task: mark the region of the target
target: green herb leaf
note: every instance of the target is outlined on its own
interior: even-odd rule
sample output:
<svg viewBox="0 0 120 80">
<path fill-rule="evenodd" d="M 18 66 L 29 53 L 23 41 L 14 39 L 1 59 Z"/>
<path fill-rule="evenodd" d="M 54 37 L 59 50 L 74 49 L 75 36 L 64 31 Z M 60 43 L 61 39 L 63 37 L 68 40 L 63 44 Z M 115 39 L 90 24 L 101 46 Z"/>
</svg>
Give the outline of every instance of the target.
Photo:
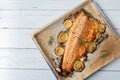
<svg viewBox="0 0 120 80">
<path fill-rule="evenodd" d="M 50 35 L 48 42 L 49 45 L 53 43 L 52 42 L 54 41 L 54 38 L 51 36 Z"/>
<path fill-rule="evenodd" d="M 83 45 L 84 44 L 88 42 L 86 41 L 79 40 L 78 43 L 79 45 Z"/>
<path fill-rule="evenodd" d="M 107 50 L 101 50 L 101 56 L 99 56 L 103 58 L 109 55 L 111 53 Z"/>
</svg>

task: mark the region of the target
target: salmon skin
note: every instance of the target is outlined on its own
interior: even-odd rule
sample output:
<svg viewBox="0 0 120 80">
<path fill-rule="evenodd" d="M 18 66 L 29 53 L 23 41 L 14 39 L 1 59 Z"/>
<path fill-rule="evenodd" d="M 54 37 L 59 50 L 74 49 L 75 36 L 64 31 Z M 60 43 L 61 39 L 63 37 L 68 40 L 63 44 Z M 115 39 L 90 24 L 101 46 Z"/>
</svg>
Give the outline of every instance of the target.
<svg viewBox="0 0 120 80">
<path fill-rule="evenodd" d="M 86 53 L 88 43 L 92 42 L 97 37 L 95 36 L 99 33 L 97 31 L 98 21 L 96 21 L 90 18 L 89 17 L 87 14 L 85 14 L 84 10 L 82 10 L 73 21 L 73 24 L 69 31 L 69 37 L 66 43 L 65 51 L 63 56 L 62 65 L 62 71 L 66 72 L 70 72 L 71 71 L 75 61 L 82 57 L 86 55 L 87 51 Z M 79 44 L 80 40 L 81 41 L 88 42 L 84 44 Z"/>
</svg>

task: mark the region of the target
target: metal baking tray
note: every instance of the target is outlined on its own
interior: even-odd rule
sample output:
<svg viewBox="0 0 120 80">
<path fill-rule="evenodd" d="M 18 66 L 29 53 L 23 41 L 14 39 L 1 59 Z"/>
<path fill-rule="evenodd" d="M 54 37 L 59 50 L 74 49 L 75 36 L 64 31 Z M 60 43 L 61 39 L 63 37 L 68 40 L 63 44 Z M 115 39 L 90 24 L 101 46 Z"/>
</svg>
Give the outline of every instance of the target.
<svg viewBox="0 0 120 80">
<path fill-rule="evenodd" d="M 95 1 L 89 0 L 85 0 L 85 1 L 76 6 L 66 13 L 64 15 L 60 16 L 56 19 L 55 19 L 46 25 L 34 32 L 32 36 L 34 41 L 39 49 L 41 53 L 49 65 L 51 69 L 55 75 L 58 80 L 83 80 L 85 79 L 92 74 L 104 66 L 109 63 L 113 60 L 120 56 L 120 41 L 119 37 L 112 28 L 114 27 L 109 23 L 108 17 L 107 19 L 106 17 Z M 106 32 L 107 32 L 109 36 L 106 40 L 101 43 L 99 48 L 95 51 L 95 53 L 89 56 L 89 61 L 88 61 L 86 66 L 84 70 L 85 71 L 80 72 L 76 72 L 72 77 L 65 77 L 60 75 L 56 70 L 56 64 L 58 64 L 54 62 L 57 62 L 53 59 L 57 58 L 57 57 L 54 52 L 55 46 L 56 48 L 58 44 L 57 40 L 57 36 L 59 32 L 64 30 L 63 23 L 64 19 L 68 16 L 72 14 L 81 9 L 82 8 L 86 9 L 86 10 L 94 15 L 94 17 L 98 19 L 98 20 L 106 25 Z M 104 58 L 100 58 L 100 50 L 101 50 L 104 49 L 110 50 L 110 55 Z M 54 41 L 52 45 L 48 45 L 48 40 L 50 36 L 53 36 L 54 40 Z"/>
</svg>

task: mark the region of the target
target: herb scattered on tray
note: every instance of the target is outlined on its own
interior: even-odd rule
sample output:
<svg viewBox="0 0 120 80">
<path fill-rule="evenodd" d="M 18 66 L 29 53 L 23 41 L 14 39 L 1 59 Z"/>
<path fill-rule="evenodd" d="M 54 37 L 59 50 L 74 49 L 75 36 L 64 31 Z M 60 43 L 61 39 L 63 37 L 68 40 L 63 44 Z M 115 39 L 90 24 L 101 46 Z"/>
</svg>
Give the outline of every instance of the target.
<svg viewBox="0 0 120 80">
<path fill-rule="evenodd" d="M 48 42 L 49 46 L 50 45 L 53 43 L 54 39 L 52 36 L 50 36 Z"/>
<path fill-rule="evenodd" d="M 100 54 L 101 52 L 101 56 L 99 56 L 103 58 L 106 57 L 111 53 L 107 50 L 101 50 Z"/>
</svg>

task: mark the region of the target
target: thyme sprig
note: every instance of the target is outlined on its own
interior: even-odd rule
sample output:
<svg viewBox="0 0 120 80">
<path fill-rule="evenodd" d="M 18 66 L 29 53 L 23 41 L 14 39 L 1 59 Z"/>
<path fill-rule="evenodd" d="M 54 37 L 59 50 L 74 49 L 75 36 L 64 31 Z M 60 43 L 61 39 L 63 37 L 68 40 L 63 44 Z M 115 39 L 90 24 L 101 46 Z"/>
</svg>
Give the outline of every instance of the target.
<svg viewBox="0 0 120 80">
<path fill-rule="evenodd" d="M 101 56 L 99 56 L 103 58 L 106 57 L 111 53 L 107 50 L 101 50 L 100 54 L 101 52 Z"/>
<path fill-rule="evenodd" d="M 52 36 L 50 36 L 48 42 L 49 46 L 50 45 L 53 43 L 54 39 Z"/>
</svg>

